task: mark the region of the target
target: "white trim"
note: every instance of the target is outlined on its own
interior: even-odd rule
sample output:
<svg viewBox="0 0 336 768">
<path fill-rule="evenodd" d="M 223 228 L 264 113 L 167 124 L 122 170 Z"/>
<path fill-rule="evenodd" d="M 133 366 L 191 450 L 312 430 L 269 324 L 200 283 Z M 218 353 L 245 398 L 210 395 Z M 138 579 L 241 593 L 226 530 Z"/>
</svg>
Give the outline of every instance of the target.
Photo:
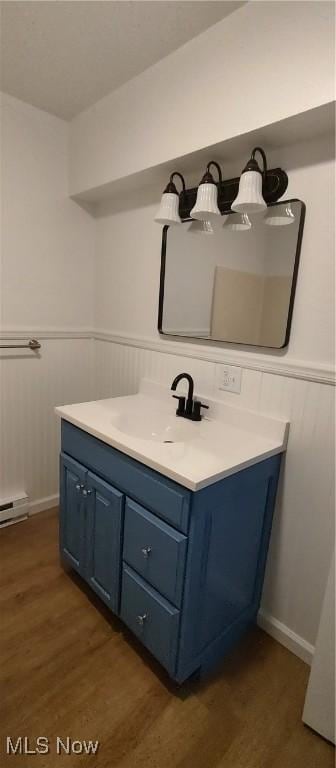
<svg viewBox="0 0 336 768">
<path fill-rule="evenodd" d="M 279 357 L 275 360 L 259 354 L 253 351 L 246 351 L 242 352 L 212 345 L 208 342 L 203 345 L 181 341 L 172 341 L 162 338 L 153 339 L 145 337 L 130 336 L 125 334 L 116 334 L 103 330 L 98 330 L 93 333 L 96 340 L 108 342 L 186 357 L 199 359 L 214 363 L 221 363 L 230 364 L 247 369 L 256 370 L 277 375 L 306 380 L 335 386 L 336 382 L 335 371 L 331 366 L 315 363 L 308 364 L 299 360 L 286 361 L 285 357 Z"/>
<path fill-rule="evenodd" d="M 61 339 L 94 338 L 94 331 L 90 328 L 47 328 L 37 328 L 18 327 L 7 329 L 2 328 L 0 331 L 0 339 L 4 340 L 33 338 L 44 339 Z"/>
<path fill-rule="evenodd" d="M 278 355 L 272 351 L 272 357 L 252 350 L 240 351 L 236 349 L 217 345 L 206 340 L 200 343 L 178 339 L 171 340 L 161 336 L 154 338 L 117 333 L 102 329 L 95 330 L 91 328 L 48 328 L 26 328 L 18 327 L 0 331 L 0 339 L 26 338 L 51 339 L 90 339 L 143 349 L 215 363 L 227 364 L 271 374 L 336 386 L 336 377 L 334 368 L 328 364 L 314 363 L 305 362 L 301 360 L 288 360 L 282 350 Z"/>
<path fill-rule="evenodd" d="M 257 620 L 258 625 L 266 632 L 281 644 L 301 659 L 306 663 L 311 665 L 315 650 L 314 646 L 309 643 L 303 638 L 295 633 L 288 627 L 272 616 L 264 613 L 260 610 Z"/>
<path fill-rule="evenodd" d="M 59 494 L 55 494 L 50 496 L 30 502 L 29 505 L 29 516 L 31 516 L 47 510 L 52 508 L 58 506 L 59 502 Z"/>
</svg>

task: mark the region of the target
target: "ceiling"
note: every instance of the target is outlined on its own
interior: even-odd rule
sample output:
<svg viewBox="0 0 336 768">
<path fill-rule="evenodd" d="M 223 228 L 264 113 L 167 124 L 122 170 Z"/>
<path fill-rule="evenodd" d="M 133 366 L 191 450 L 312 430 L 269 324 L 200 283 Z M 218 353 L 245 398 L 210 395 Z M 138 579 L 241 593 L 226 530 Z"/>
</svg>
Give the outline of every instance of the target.
<svg viewBox="0 0 336 768">
<path fill-rule="evenodd" d="M 241 6 L 243 2 L 200 1 L 132 0 L 52 0 L 48 2 L 9 0 L 1 3 L 1 89 L 11 95 L 65 119 L 70 119 L 132 78 Z"/>
</svg>

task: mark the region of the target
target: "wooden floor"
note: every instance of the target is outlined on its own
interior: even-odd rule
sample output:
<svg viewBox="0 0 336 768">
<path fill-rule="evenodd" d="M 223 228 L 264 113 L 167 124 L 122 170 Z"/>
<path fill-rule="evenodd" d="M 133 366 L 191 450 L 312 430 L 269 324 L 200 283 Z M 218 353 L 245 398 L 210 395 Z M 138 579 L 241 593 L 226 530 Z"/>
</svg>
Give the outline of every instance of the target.
<svg viewBox="0 0 336 768">
<path fill-rule="evenodd" d="M 0 765 L 62 768 L 68 766 L 140 768 L 326 768 L 334 765 L 333 748 L 300 722 L 309 668 L 260 630 L 254 629 L 207 683 L 192 682 L 180 689 L 171 684 L 163 672 L 79 580 L 63 571 L 58 562 L 57 537 L 57 512 L 53 511 L 38 515 L 23 523 L 0 530 L 1 580 L 1 711 L 2 751 L 5 737 L 29 736 L 31 749 L 37 735 L 50 738 L 50 754 L 37 756 L 1 755 Z M 56 756 L 55 737 L 100 740 L 98 756 Z"/>
</svg>

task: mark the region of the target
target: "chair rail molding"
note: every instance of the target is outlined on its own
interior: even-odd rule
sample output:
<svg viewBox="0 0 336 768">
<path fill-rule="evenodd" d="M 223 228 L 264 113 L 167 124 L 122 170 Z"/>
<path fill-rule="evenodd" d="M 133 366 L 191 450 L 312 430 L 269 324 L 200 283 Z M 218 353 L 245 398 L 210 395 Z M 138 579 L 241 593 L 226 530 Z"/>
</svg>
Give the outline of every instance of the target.
<svg viewBox="0 0 336 768">
<path fill-rule="evenodd" d="M 94 338 L 94 333 L 92 328 L 83 328 L 69 327 L 65 328 L 47 327 L 38 327 L 12 326 L 7 328 L 3 326 L 0 330 L 0 339 L 2 340 L 27 337 L 31 338 L 54 339 L 73 339 Z"/>
<path fill-rule="evenodd" d="M 218 363 L 238 366 L 247 369 L 334 386 L 336 385 L 336 372 L 334 367 L 327 363 L 316 363 L 312 361 L 294 360 L 287 360 L 285 356 L 275 358 L 274 353 L 272 358 L 255 352 L 241 351 L 218 345 L 207 340 L 202 343 L 195 343 L 191 340 L 187 341 L 180 339 L 173 340 L 160 337 L 155 338 L 125 334 L 104 329 L 85 328 L 19 327 L 1 328 L 0 333 L 0 340 L 28 337 L 42 339 L 84 339 L 100 341 L 189 358 L 202 360 L 212 363 Z"/>
<path fill-rule="evenodd" d="M 335 370 L 331 365 L 325 364 L 295 360 L 288 361 L 283 357 L 268 359 L 266 355 L 261 355 L 257 353 L 233 350 L 206 342 L 202 344 L 177 340 L 173 341 L 161 338 L 154 339 L 149 337 L 133 336 L 126 334 L 114 333 L 103 329 L 92 332 L 95 340 L 101 341 L 174 355 L 202 360 L 213 363 L 230 364 L 244 368 L 287 377 L 301 379 L 308 381 L 335 386 L 336 382 L 336 375 Z"/>
</svg>

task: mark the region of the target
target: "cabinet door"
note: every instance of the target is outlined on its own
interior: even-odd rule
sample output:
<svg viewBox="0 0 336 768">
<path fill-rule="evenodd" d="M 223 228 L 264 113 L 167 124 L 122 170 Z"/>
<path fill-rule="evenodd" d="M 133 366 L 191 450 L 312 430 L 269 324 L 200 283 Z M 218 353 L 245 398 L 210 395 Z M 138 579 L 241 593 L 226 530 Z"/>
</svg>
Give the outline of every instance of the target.
<svg viewBox="0 0 336 768">
<path fill-rule="evenodd" d="M 75 569 L 83 576 L 85 573 L 85 544 L 86 508 L 85 499 L 82 493 L 86 482 L 87 472 L 85 468 L 80 464 L 64 454 L 61 454 L 60 477 L 60 489 L 61 493 L 60 514 L 60 548 L 62 557 Z"/>
<path fill-rule="evenodd" d="M 121 538 L 121 530 L 124 495 L 89 471 L 87 481 L 88 490 L 87 545 L 87 564 L 86 579 L 90 585 L 100 597 L 114 612 L 118 612 L 119 606 L 120 584 Z"/>
</svg>

